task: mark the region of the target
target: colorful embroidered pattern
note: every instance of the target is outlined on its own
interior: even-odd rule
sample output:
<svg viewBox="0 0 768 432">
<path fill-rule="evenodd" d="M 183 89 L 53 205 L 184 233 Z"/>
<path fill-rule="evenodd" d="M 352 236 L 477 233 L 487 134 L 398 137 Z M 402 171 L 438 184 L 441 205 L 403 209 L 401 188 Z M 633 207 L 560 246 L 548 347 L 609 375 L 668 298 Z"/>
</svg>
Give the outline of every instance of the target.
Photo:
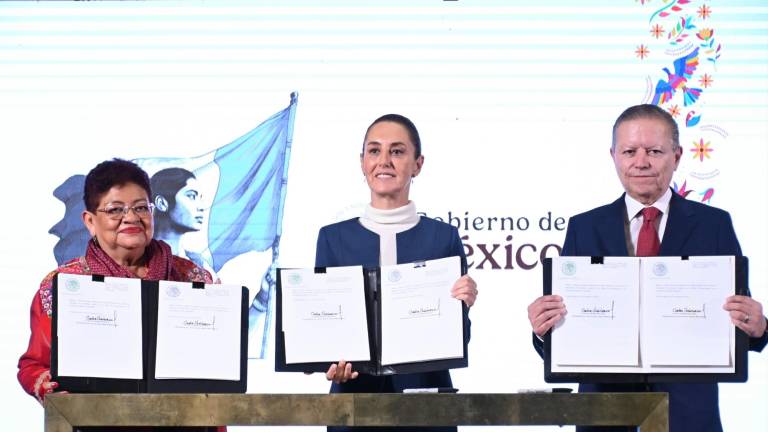
<svg viewBox="0 0 768 432">
<path fill-rule="evenodd" d="M 644 102 L 657 105 L 665 109 L 680 123 L 680 142 L 693 142 L 694 146 L 690 150 L 694 157 L 683 160 L 675 176 L 683 185 L 677 192 L 683 196 L 709 203 L 714 195 L 715 187 L 713 181 L 721 172 L 714 164 L 712 153 L 714 147 L 720 148 L 729 134 L 719 126 L 710 122 L 702 123 L 702 119 L 708 120 L 702 99 L 706 91 L 716 85 L 716 67 L 722 53 L 722 45 L 715 39 L 715 29 L 712 21 L 713 9 L 710 3 L 691 0 L 664 1 L 662 6 L 653 6 L 648 2 L 641 2 L 641 6 L 654 8 L 648 20 L 649 29 L 641 45 L 647 49 L 645 58 L 650 63 L 661 64 L 661 69 L 645 78 L 646 94 Z M 695 165 L 687 167 L 688 161 L 696 161 Z M 662 65 L 671 63 L 672 67 Z"/>
</svg>

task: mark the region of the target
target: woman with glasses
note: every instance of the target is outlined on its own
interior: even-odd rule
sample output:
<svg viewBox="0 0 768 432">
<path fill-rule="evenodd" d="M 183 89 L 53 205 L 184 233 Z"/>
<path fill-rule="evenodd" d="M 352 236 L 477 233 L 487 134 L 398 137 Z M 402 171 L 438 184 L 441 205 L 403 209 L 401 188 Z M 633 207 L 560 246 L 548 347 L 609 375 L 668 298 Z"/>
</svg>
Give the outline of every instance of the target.
<svg viewBox="0 0 768 432">
<path fill-rule="evenodd" d="M 154 204 L 150 202 L 151 193 L 149 177 L 140 167 L 130 161 L 114 159 L 97 164 L 85 178 L 84 193 L 85 210 L 82 215 L 82 219 L 92 237 L 83 256 L 74 259 L 64 264 L 44 278 L 33 300 L 31 310 L 31 334 L 27 351 L 20 357 L 18 378 L 24 390 L 43 403 L 45 396 L 56 389 L 58 383 L 51 381 L 50 371 L 52 298 L 52 280 L 57 273 L 89 275 L 94 274 L 116 277 L 195 282 L 213 283 L 211 274 L 188 260 L 173 255 L 168 244 L 153 239 L 154 228 L 153 217 Z M 189 428 L 184 430 L 204 431 L 208 428 Z"/>
</svg>

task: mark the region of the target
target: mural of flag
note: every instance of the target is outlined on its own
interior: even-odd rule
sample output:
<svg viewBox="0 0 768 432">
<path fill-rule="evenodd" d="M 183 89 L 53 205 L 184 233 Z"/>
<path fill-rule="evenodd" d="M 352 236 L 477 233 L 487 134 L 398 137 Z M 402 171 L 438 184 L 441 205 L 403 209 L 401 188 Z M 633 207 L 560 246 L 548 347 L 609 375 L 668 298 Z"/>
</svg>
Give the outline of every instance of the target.
<svg viewBox="0 0 768 432">
<path fill-rule="evenodd" d="M 216 150 L 212 161 L 219 167 L 219 181 L 210 216 L 208 228 L 209 248 L 213 261 L 213 267 L 217 272 L 230 259 L 243 253 L 255 250 L 262 251 L 273 246 L 281 234 L 281 220 L 286 189 L 288 165 L 297 97 L 293 92 L 289 108 L 277 113 L 249 132 L 231 143 Z"/>
<path fill-rule="evenodd" d="M 152 157 L 133 160 L 151 175 L 160 170 L 169 167 L 178 167 L 190 170 L 203 182 L 218 182 L 208 225 L 208 248 L 213 261 L 211 265 L 217 272 L 231 258 L 247 251 L 264 250 L 274 245 L 281 234 L 281 222 L 285 195 L 295 113 L 298 97 L 296 93 L 292 93 L 290 105 L 233 142 L 206 154 L 190 158 Z M 55 189 L 54 196 L 63 202 L 66 208 L 65 215 L 49 232 L 61 238 L 55 248 L 55 256 L 57 263 L 61 264 L 84 253 L 89 236 L 81 220 L 84 175 L 73 175 Z"/>
<path fill-rule="evenodd" d="M 207 223 L 207 243 L 204 250 L 193 251 L 205 260 L 205 266 L 217 272 L 231 259 L 246 252 L 266 250 L 276 245 L 281 234 L 281 221 L 286 188 L 294 119 L 298 96 L 292 92 L 289 106 L 273 115 L 250 131 L 226 145 L 200 156 L 189 158 L 143 158 L 134 160 L 151 176 L 165 168 L 182 168 L 193 172 L 201 184 L 209 186 L 205 189 L 215 191 Z"/>
<path fill-rule="evenodd" d="M 267 346 L 267 338 L 271 317 L 270 303 L 274 289 L 274 270 L 282 228 L 282 218 L 287 182 L 287 176 L 298 95 L 293 92 L 289 106 L 273 115 L 250 131 L 228 144 L 199 156 L 187 158 L 171 157 L 152 157 L 133 159 L 152 177 L 160 171 L 170 168 L 180 168 L 193 174 L 198 184 L 213 197 L 208 217 L 203 226 L 208 228 L 194 234 L 198 241 L 191 250 L 185 250 L 188 241 L 184 247 L 165 238 L 156 230 L 154 238 L 168 241 L 174 249 L 174 254 L 189 258 L 208 270 L 219 272 L 230 259 L 249 252 L 272 250 L 272 263 L 264 272 L 260 287 L 249 287 L 258 293 L 249 308 L 249 329 L 252 341 L 249 345 L 249 358 L 264 358 Z M 65 216 L 49 231 L 60 238 L 53 250 L 58 264 L 83 255 L 90 237 L 81 220 L 84 175 L 73 175 L 55 189 L 54 195 L 66 205 Z M 157 228 L 159 218 L 169 217 L 156 209 L 154 217 Z"/>
</svg>

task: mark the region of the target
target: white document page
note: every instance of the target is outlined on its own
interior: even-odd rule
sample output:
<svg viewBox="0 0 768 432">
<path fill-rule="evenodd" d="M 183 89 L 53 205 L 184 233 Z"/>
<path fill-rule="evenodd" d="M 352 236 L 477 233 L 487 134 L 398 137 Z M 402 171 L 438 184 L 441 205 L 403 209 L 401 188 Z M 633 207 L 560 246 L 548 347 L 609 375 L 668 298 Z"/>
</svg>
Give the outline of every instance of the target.
<svg viewBox="0 0 768 432">
<path fill-rule="evenodd" d="M 651 365 L 708 366 L 726 366 L 731 364 L 731 346 L 734 336 L 734 329 L 727 312 L 722 307 L 727 296 L 734 294 L 734 257 L 691 257 L 687 261 L 676 257 L 652 257 L 642 261 L 643 341 L 644 362 Z"/>
<path fill-rule="evenodd" d="M 562 296 L 567 312 L 563 320 L 555 326 L 551 336 L 552 363 L 559 365 L 639 366 L 639 259 L 623 257 L 605 257 L 603 264 L 592 264 L 590 257 L 557 257 L 552 259 L 552 293 Z"/>
<path fill-rule="evenodd" d="M 143 379 L 141 297 L 141 279 L 105 278 L 105 282 L 93 282 L 91 276 L 60 274 L 58 276 L 58 299 L 57 322 L 58 346 L 58 374 L 62 376 L 137 379 Z"/>
<path fill-rule="evenodd" d="M 182 282 L 160 281 L 158 296 L 158 317 L 155 379 L 195 379 L 240 380 L 241 297 L 242 287 L 237 285 L 208 284 L 202 289 L 193 288 L 192 283 Z"/>
<path fill-rule="evenodd" d="M 451 288 L 461 275 L 460 257 L 450 257 L 426 262 L 421 268 L 411 264 L 381 266 L 381 304 L 382 364 L 386 365 L 442 359 L 460 358 L 464 355 L 463 334 L 463 317 L 461 301 L 451 297 Z"/>
<path fill-rule="evenodd" d="M 370 357 L 363 271 L 361 266 L 326 268 L 326 273 L 315 273 L 313 269 L 281 269 L 282 319 L 287 364 L 321 362 L 336 362 L 342 359 L 349 361 L 370 361 Z"/>
</svg>

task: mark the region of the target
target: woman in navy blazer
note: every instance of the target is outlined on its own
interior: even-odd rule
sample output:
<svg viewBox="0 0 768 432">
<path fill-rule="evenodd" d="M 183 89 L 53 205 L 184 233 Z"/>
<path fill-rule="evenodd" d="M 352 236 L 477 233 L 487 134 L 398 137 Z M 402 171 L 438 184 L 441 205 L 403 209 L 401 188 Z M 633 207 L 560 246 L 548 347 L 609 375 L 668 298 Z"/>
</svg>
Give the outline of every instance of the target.
<svg viewBox="0 0 768 432">
<path fill-rule="evenodd" d="M 362 216 L 323 227 L 319 233 L 316 252 L 316 267 L 327 267 L 360 265 L 370 267 L 405 263 L 457 256 L 461 257 L 462 267 L 466 269 L 466 258 L 461 240 L 454 226 L 418 215 L 409 195 L 411 180 L 419 174 L 424 161 L 417 129 L 408 118 L 396 114 L 387 114 L 375 120 L 366 132 L 361 158 L 361 168 L 371 192 L 371 201 Z M 453 387 L 448 370 L 433 372 L 376 376 L 361 374 L 353 370 L 352 364 L 342 360 L 330 367 L 325 376 L 332 382 L 331 393 L 393 393 L 412 388 Z M 475 303 L 477 292 L 476 283 L 467 274 L 456 281 L 450 294 L 470 307 Z M 455 427 L 393 428 L 399 431 L 456 431 Z M 329 432 L 374 430 L 380 432 L 384 428 L 363 428 L 329 427 Z M 465 311 L 466 328 L 469 329 L 469 320 Z"/>
</svg>

